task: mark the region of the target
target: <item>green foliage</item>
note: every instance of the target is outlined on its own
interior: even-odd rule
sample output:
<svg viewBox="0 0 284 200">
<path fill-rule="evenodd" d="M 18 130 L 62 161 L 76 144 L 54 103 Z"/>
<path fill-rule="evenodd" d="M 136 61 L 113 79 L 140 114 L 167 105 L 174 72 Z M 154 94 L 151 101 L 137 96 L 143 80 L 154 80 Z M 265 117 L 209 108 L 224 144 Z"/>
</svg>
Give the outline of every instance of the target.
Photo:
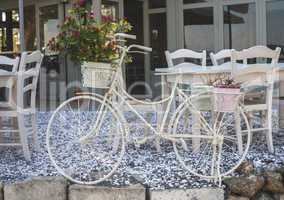
<svg viewBox="0 0 284 200">
<path fill-rule="evenodd" d="M 123 32 L 125 33 L 130 31 L 133 27 L 124 19 L 120 20 L 116 22 L 112 18 L 104 16 L 102 18 L 102 22 L 97 22 L 94 17 L 94 13 L 87 8 L 90 7 L 86 4 L 85 0 L 80 0 L 75 4 L 74 4 L 72 9 L 69 10 L 69 16 L 65 18 L 64 22 L 62 26 L 60 26 L 60 33 L 56 37 L 51 39 L 48 44 L 48 48 L 53 51 L 69 55 L 72 61 L 81 63 L 85 61 L 94 62 L 111 62 L 119 58 L 119 53 L 118 42 L 114 38 L 115 33 Z"/>
</svg>

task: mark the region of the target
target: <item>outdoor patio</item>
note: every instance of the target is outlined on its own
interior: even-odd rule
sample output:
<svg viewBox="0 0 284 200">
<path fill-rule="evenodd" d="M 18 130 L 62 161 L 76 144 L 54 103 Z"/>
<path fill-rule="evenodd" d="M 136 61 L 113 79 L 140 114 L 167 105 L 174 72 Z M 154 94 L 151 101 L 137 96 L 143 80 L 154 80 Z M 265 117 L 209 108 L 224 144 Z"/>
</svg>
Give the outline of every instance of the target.
<svg viewBox="0 0 284 200">
<path fill-rule="evenodd" d="M 168 142 L 162 142 L 161 148 L 162 150 L 159 154 L 154 147 L 153 143 L 149 142 L 139 148 L 131 144 L 128 145 L 126 152 L 121 165 L 112 177 L 99 185 L 124 186 L 139 183 L 155 190 L 159 189 L 176 188 L 202 188 L 215 186 L 214 184 L 193 176 L 188 172 L 184 170 L 176 159 L 176 156 L 172 149 L 172 144 Z M 39 152 L 33 152 L 32 156 L 32 160 L 29 164 L 24 158 L 21 149 L 17 150 L 14 148 L 1 148 L 0 171 L 5 172 L 0 174 L 0 181 L 4 183 L 12 183 L 39 176 L 58 176 L 58 173 L 51 163 L 47 153 L 46 144 L 46 130 L 48 121 L 52 113 L 50 112 L 39 112 L 37 120 L 40 148 Z M 254 137 L 247 156 L 247 160 L 251 161 L 258 171 L 277 168 L 283 166 L 284 158 L 284 131 L 273 132 L 273 139 L 276 153 L 272 154 L 268 152 L 265 140 L 264 133 Z M 277 114 L 275 111 L 274 116 L 274 127 L 277 127 Z"/>
</svg>

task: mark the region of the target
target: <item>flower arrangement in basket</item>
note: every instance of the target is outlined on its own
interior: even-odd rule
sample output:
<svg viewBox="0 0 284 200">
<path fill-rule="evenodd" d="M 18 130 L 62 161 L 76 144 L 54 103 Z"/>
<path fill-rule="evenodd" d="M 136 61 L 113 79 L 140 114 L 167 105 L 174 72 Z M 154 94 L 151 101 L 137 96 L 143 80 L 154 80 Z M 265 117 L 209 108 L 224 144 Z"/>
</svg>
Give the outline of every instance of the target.
<svg viewBox="0 0 284 200">
<path fill-rule="evenodd" d="M 82 68 L 83 82 L 85 86 L 90 87 L 96 84 L 95 87 L 100 87 L 106 84 L 109 79 L 113 67 L 116 67 L 115 62 L 120 57 L 120 50 L 118 47 L 118 41 L 115 41 L 114 34 L 122 32 L 124 33 L 129 32 L 133 27 L 124 19 L 115 22 L 111 17 L 103 16 L 101 22 L 97 21 L 94 16 L 94 14 L 91 10 L 91 6 L 84 0 L 78 0 L 69 11 L 69 16 L 65 18 L 64 23 L 59 27 L 60 31 L 58 35 L 50 40 L 47 47 L 52 51 L 61 53 L 69 56 L 74 63 L 79 63 Z M 126 61 L 130 63 L 131 59 L 128 57 Z"/>
<path fill-rule="evenodd" d="M 220 112 L 234 112 L 239 104 L 243 95 L 242 96 L 241 89 L 241 84 L 236 82 L 235 81 L 235 80 L 229 77 L 225 77 L 227 78 L 222 78 L 218 80 L 213 84 L 214 86 L 214 110 Z"/>
</svg>

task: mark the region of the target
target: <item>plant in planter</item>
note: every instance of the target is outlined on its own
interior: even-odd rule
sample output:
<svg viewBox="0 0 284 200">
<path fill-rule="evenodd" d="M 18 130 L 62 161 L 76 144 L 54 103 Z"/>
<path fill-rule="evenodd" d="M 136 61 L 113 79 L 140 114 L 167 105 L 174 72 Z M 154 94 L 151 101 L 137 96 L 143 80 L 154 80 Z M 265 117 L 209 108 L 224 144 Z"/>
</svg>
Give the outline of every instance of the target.
<svg viewBox="0 0 284 200">
<path fill-rule="evenodd" d="M 234 112 L 239 104 L 240 101 L 242 97 L 242 94 L 240 88 L 241 88 L 241 84 L 234 81 L 234 79 L 227 77 L 228 78 L 224 78 L 217 80 L 214 84 L 214 109 L 215 111 L 224 112 Z"/>
<path fill-rule="evenodd" d="M 60 27 L 60 31 L 58 35 L 50 40 L 48 44 L 49 49 L 52 51 L 58 52 L 69 56 L 72 61 L 81 65 L 81 69 L 83 77 L 83 84 L 88 87 L 89 87 L 96 83 L 92 82 L 100 78 L 105 81 L 109 79 L 109 75 L 101 73 L 95 74 L 95 69 L 99 69 L 109 71 L 114 67 L 115 60 L 119 59 L 120 52 L 118 45 L 118 41 L 115 41 L 114 34 L 120 32 L 129 32 L 133 27 L 124 19 L 117 21 L 113 21 L 112 18 L 105 16 L 102 17 L 102 21 L 98 22 L 95 18 L 93 13 L 85 0 L 80 0 L 74 4 L 72 9 L 69 10 L 69 16 L 65 18 L 64 22 Z M 98 84 L 104 85 L 104 83 L 98 82 Z"/>
<path fill-rule="evenodd" d="M 226 74 L 221 74 L 217 76 L 211 76 L 205 77 L 204 76 L 203 81 L 205 84 L 199 85 L 193 85 L 191 88 L 191 92 L 193 95 L 197 95 L 197 97 L 192 99 L 193 103 L 193 104 L 198 110 L 203 111 L 207 111 L 212 109 L 213 100 L 212 102 L 212 96 L 214 89 L 214 84 L 218 81 L 226 78 Z"/>
</svg>

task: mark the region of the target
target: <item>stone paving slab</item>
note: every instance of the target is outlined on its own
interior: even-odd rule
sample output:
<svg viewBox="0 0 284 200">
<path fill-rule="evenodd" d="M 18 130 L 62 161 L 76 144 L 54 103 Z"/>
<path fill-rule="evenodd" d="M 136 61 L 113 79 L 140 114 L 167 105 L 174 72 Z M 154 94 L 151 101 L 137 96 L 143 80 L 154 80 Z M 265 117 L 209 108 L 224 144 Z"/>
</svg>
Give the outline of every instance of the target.
<svg viewBox="0 0 284 200">
<path fill-rule="evenodd" d="M 209 188 L 207 189 L 201 189 L 175 190 L 164 190 L 150 191 L 150 200 L 224 200 L 224 191 L 221 189 Z"/>
<path fill-rule="evenodd" d="M 135 185 L 127 187 L 117 188 L 108 187 L 92 186 L 75 185 L 71 185 L 69 188 L 68 197 L 69 200 L 145 200 L 146 191 L 144 187 L 140 185 Z"/>
<path fill-rule="evenodd" d="M 4 187 L 4 194 L 5 200 L 67 200 L 67 182 L 65 179 L 57 177 L 43 177 L 45 178 L 37 177 L 39 178 L 34 178 L 30 180 L 18 183 L 6 185 Z"/>
</svg>

